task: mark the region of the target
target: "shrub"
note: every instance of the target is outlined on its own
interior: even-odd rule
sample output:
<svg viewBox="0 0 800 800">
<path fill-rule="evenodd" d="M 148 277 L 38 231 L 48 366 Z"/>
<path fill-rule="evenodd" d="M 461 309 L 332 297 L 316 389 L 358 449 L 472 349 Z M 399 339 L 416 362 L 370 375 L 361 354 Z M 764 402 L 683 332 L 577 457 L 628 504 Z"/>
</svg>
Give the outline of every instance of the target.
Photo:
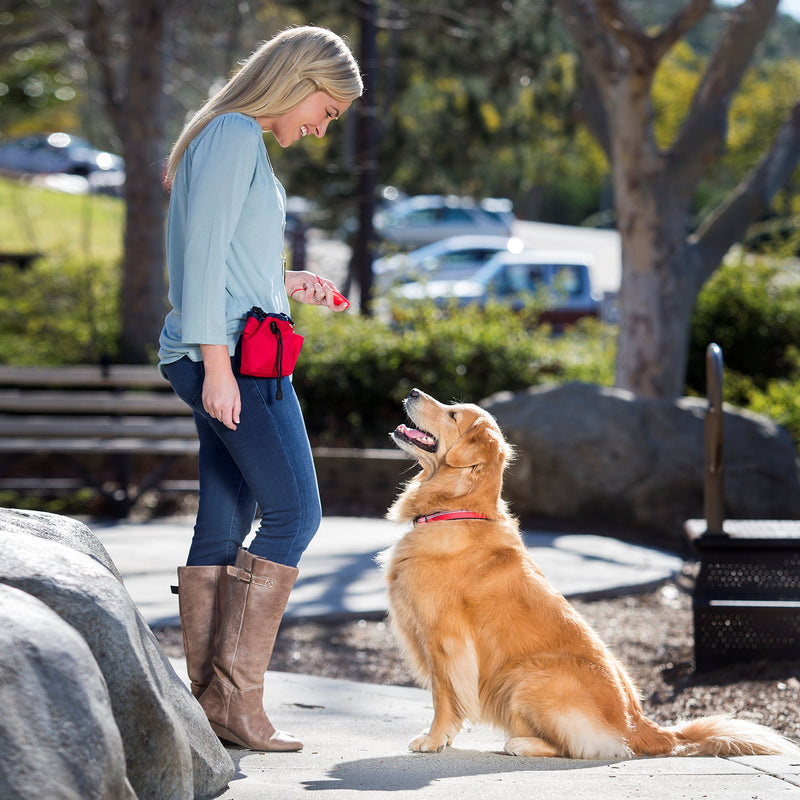
<svg viewBox="0 0 800 800">
<path fill-rule="evenodd" d="M 800 354 L 796 343 L 800 340 L 800 306 L 797 302 L 800 279 L 795 261 L 777 262 L 773 259 L 740 255 L 727 261 L 720 267 L 701 292 L 693 315 L 687 384 L 689 393 L 704 395 L 706 391 L 705 354 L 708 343 L 715 342 L 722 348 L 724 365 L 723 395 L 725 402 L 765 415 L 787 428 L 796 445 L 800 446 Z"/>
<path fill-rule="evenodd" d="M 693 314 L 690 332 L 690 346 L 687 385 L 698 393 L 705 393 L 705 351 L 708 343 L 715 342 L 721 347 L 727 370 L 749 376 L 755 386 L 763 390 L 771 379 L 787 379 L 795 367 L 787 349 L 800 340 L 800 305 L 797 301 L 800 278 L 796 267 L 764 258 L 739 256 L 723 263 L 700 293 Z"/>
<path fill-rule="evenodd" d="M 75 259 L 64 260 L 50 258 L 38 260 L 24 272 L 9 264 L 0 264 L 0 281 L 4 289 L 0 296 L 0 363 L 40 366 L 81 363 L 96 363 L 103 357 L 113 357 L 119 329 L 118 292 L 118 270 Z"/>
<path fill-rule="evenodd" d="M 786 359 L 793 365 L 786 378 L 777 378 L 769 380 L 763 388 L 759 388 L 750 378 L 733 373 L 730 391 L 725 387 L 724 394 L 727 401 L 747 408 L 756 413 L 764 414 L 787 429 L 795 443 L 800 447 L 800 349 L 791 345 L 786 352 Z"/>
<path fill-rule="evenodd" d="M 530 319 L 524 314 L 514 314 L 500 306 L 462 310 L 452 315 L 431 305 L 418 309 L 412 322 L 396 325 L 351 314 L 331 314 L 318 309 L 294 308 L 298 328 L 307 338 L 294 378 L 305 412 L 309 435 L 318 444 L 386 446 L 388 434 L 402 418 L 401 402 L 415 386 L 445 402 L 476 402 L 500 390 L 517 390 L 548 381 L 577 380 L 610 384 L 613 376 L 613 334 L 597 323 L 578 326 L 563 336 L 553 337 L 545 327 L 530 327 Z"/>
</svg>

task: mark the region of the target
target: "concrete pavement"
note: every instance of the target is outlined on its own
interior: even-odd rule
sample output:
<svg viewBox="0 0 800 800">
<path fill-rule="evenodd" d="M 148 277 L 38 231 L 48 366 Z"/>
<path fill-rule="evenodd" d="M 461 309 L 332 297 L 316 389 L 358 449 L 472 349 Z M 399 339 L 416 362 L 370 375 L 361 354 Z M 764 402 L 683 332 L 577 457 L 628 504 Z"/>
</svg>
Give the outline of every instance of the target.
<svg viewBox="0 0 800 800">
<path fill-rule="evenodd" d="M 781 757 L 732 758 L 644 758 L 618 762 L 521 758 L 502 754 L 503 735 L 484 726 L 462 732 L 442 754 L 418 754 L 407 751 L 407 742 L 430 723 L 432 712 L 429 692 L 412 688 L 360 684 L 355 682 L 267 672 L 265 704 L 274 724 L 301 737 L 306 747 L 300 753 L 258 753 L 230 748 L 237 774 L 219 800 L 261 800 L 265 798 L 335 800 L 363 798 L 451 800 L 508 800 L 513 797 L 540 800 L 783 800 L 800 797 L 800 763 Z"/>
<path fill-rule="evenodd" d="M 362 615 L 374 616 L 385 613 L 387 604 L 382 578 L 375 562 L 375 556 L 398 539 L 406 528 L 382 519 L 341 517 L 324 517 L 321 527 L 302 559 L 299 576 L 287 608 L 287 616 L 307 618 Z M 536 561 L 556 588 L 568 597 L 584 597 L 642 589 L 664 581 L 681 569 L 683 561 L 668 553 L 599 536 L 526 530 L 524 537 Z M 185 563 L 191 537 L 193 520 L 186 518 L 171 518 L 143 523 L 127 522 L 94 522 L 91 526 L 115 562 L 133 599 L 150 624 L 178 624 L 177 598 L 170 593 L 170 584 L 176 583 L 176 567 Z"/>
<path fill-rule="evenodd" d="M 503 734 L 483 726 L 462 732 L 443 754 L 418 754 L 407 751 L 407 742 L 428 724 L 433 713 L 428 690 L 367 684 L 295 674 L 267 672 L 264 699 L 273 723 L 299 736 L 306 745 L 300 753 L 257 753 L 230 747 L 237 773 L 219 800 L 260 800 L 264 798 L 352 800 L 366 796 L 407 800 L 412 797 L 489 800 L 528 796 L 543 800 L 763 800 L 800 797 L 800 760 L 782 757 L 716 758 L 644 758 L 621 762 L 518 758 L 502 754 Z M 385 594 L 373 556 L 402 534 L 402 528 L 382 520 L 325 517 L 322 528 L 301 562 L 301 575 L 287 613 L 296 616 L 380 615 L 385 612 Z M 566 595 L 576 597 L 629 591 L 663 582 L 680 569 L 682 562 L 672 555 L 600 537 L 532 531 L 525 534 L 532 553 L 552 583 Z M 183 563 L 191 534 L 191 520 L 172 520 L 143 523 L 90 524 L 116 563 L 133 599 L 151 624 L 177 620 L 177 603 L 169 591 L 177 566 Z M 185 681 L 185 665 L 177 658 L 172 664 Z"/>
</svg>

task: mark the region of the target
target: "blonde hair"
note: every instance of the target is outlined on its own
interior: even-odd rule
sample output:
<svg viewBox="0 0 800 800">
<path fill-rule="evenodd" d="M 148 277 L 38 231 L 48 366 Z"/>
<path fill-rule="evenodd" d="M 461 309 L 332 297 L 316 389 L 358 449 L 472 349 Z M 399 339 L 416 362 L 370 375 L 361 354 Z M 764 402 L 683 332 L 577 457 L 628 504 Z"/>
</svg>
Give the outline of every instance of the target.
<svg viewBox="0 0 800 800">
<path fill-rule="evenodd" d="M 312 26 L 302 26 L 285 30 L 264 43 L 241 64 L 241 68 L 231 77 L 223 88 L 203 105 L 188 122 L 171 150 L 165 174 L 165 185 L 171 186 L 180 160 L 189 144 L 212 119 L 224 113 L 238 112 L 254 117 L 273 117 L 285 114 L 316 91 L 323 91 L 339 102 L 351 102 L 363 94 L 363 85 L 358 66 L 347 44 L 336 34 L 326 29 Z"/>
</svg>

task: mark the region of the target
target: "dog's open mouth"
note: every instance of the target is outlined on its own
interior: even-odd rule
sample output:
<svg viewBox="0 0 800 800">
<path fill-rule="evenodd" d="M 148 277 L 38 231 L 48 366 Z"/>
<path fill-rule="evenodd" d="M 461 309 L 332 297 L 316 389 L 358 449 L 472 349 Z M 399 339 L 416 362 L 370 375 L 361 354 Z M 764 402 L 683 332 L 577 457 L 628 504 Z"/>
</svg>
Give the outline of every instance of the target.
<svg viewBox="0 0 800 800">
<path fill-rule="evenodd" d="M 413 445 L 418 448 L 432 453 L 436 452 L 438 445 L 437 439 L 426 431 L 401 424 L 394 430 L 394 436 Z"/>
</svg>

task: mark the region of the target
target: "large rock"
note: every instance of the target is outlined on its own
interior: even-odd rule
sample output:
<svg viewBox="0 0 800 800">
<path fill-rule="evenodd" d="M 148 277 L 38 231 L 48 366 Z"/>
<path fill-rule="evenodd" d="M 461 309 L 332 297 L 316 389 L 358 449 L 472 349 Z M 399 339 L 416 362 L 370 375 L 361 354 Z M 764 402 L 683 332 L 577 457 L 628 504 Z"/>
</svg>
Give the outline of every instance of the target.
<svg viewBox="0 0 800 800">
<path fill-rule="evenodd" d="M 128 779 L 140 798 L 181 799 L 213 797 L 221 792 L 234 773 L 232 761 L 211 730 L 203 712 L 170 665 L 124 587 L 110 557 L 86 526 L 55 515 L 0 510 L 0 582 L 37 598 L 77 631 L 87 644 L 107 684 L 113 714 L 124 748 Z M 32 686 L 28 702 L 50 702 Z M 34 628 L 30 636 L 35 642 L 39 635 Z"/>
<path fill-rule="evenodd" d="M 666 545 L 683 547 L 683 521 L 703 516 L 704 419 L 707 401 L 683 397 L 676 402 L 642 399 L 626 391 L 593 385 L 573 383 L 531 388 L 521 392 L 496 394 L 482 403 L 495 417 L 518 452 L 506 478 L 505 493 L 513 512 L 521 516 L 544 516 L 647 529 Z M 800 519 L 800 472 L 795 448 L 787 432 L 765 417 L 726 407 L 724 417 L 724 455 L 725 511 L 727 518 Z"/>
<path fill-rule="evenodd" d="M 86 525 L 78 521 L 61 515 L 23 510 L 0 508 L 0 529 L 6 532 L 28 534 L 65 545 L 92 558 L 104 566 L 122 584 L 122 578 L 106 549 Z"/>
<path fill-rule="evenodd" d="M 125 755 L 104 679 L 86 643 L 76 631 L 36 598 L 9 586 L 0 586 L 0 704 L 3 710 L 0 720 L 0 798 L 60 798 L 67 800 L 135 800 L 136 796 L 126 777 Z"/>
</svg>

